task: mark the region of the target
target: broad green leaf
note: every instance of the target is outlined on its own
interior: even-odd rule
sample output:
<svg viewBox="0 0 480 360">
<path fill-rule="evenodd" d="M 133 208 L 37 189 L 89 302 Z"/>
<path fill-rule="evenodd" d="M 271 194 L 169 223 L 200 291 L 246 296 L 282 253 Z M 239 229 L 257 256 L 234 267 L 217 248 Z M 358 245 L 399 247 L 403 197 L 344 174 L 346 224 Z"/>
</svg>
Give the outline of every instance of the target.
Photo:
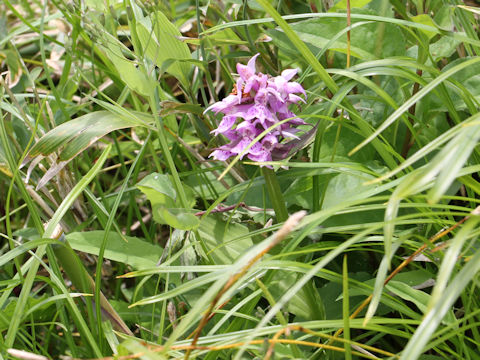
<svg viewBox="0 0 480 360">
<path fill-rule="evenodd" d="M 56 163 L 52 165 L 40 180 L 37 185 L 37 189 L 41 188 L 75 157 L 107 134 L 115 130 L 137 126 L 146 126 L 146 124 L 135 119 L 123 117 L 106 111 L 97 111 L 85 115 L 57 126 L 42 137 L 30 150 L 24 162 L 24 164 L 36 157 L 39 157 L 37 161 L 53 153 L 58 152 L 58 159 Z M 31 167 L 37 163 L 33 161 Z"/>
<path fill-rule="evenodd" d="M 159 68 L 163 68 L 164 63 L 168 60 L 182 60 L 191 59 L 190 51 L 187 44 L 180 40 L 182 35 L 175 25 L 174 26 L 162 12 L 157 11 L 152 13 L 149 17 L 140 18 L 141 15 L 137 12 L 137 26 L 136 31 L 145 53 Z M 189 86 L 189 74 L 191 65 L 183 61 L 172 61 L 165 71 L 178 79 L 185 87 Z"/>
<path fill-rule="evenodd" d="M 156 85 L 155 81 L 139 68 L 138 68 L 134 62 L 128 59 L 123 55 L 122 50 L 129 51 L 120 41 L 107 33 L 103 33 L 104 38 L 103 40 L 103 44 L 97 44 L 105 53 L 111 62 L 112 62 L 120 77 L 130 89 L 132 89 L 141 95 L 146 96 L 151 94 Z"/>
<path fill-rule="evenodd" d="M 137 186 L 147 197 L 153 204 L 164 205 L 164 206 L 173 207 L 175 203 L 177 197 L 176 192 L 168 176 L 164 174 L 152 173 L 141 180 L 137 185 Z"/>
<path fill-rule="evenodd" d="M 152 173 L 140 181 L 137 186 L 147 197 L 151 203 L 154 220 L 161 224 L 166 224 L 176 229 L 183 230 L 194 230 L 199 224 L 199 220 L 190 210 L 182 208 L 174 187 L 169 176 L 162 174 Z M 188 204 L 190 207 L 194 205 L 195 199 L 193 192 L 188 186 L 184 185 L 184 188 L 187 194 Z"/>
<path fill-rule="evenodd" d="M 437 26 L 433 20 L 429 15 L 425 14 L 421 14 L 411 17 L 410 19 L 415 22 L 433 27 L 437 27 Z M 424 33 L 428 38 L 429 39 L 433 38 L 436 34 L 435 32 L 426 30 L 424 29 L 419 30 Z"/>
<path fill-rule="evenodd" d="M 371 60 L 376 59 L 380 54 L 382 57 L 393 56 L 400 56 L 405 54 L 406 43 L 403 33 L 399 31 L 397 26 L 390 24 L 384 24 L 383 42 L 380 49 L 377 48 L 376 37 L 379 30 L 380 24 L 372 22 L 365 22 L 364 24 L 356 26 L 351 32 L 351 55 L 364 60 Z M 300 38 L 309 46 L 313 53 L 317 53 L 323 48 L 328 45 L 329 49 L 343 53 L 347 53 L 347 35 L 343 34 L 338 40 L 332 43 L 329 41 L 344 30 L 346 26 L 346 22 L 331 18 L 320 18 L 301 21 L 291 24 L 292 28 Z M 278 46 L 288 54 L 294 54 L 295 52 L 285 34 L 278 29 L 268 32 Z M 360 10 L 364 13 L 371 13 L 367 10 Z M 360 20 L 352 20 L 352 24 L 356 23 Z"/>
<path fill-rule="evenodd" d="M 107 111 L 92 112 L 57 126 L 46 134 L 33 146 L 28 154 L 30 158 L 38 156 L 47 156 L 63 148 L 60 154 L 59 160 L 63 161 L 70 160 L 103 136 L 115 130 L 137 126 L 145 126 L 145 124 L 135 119 L 122 117 Z"/>
<path fill-rule="evenodd" d="M 110 232 L 108 236 L 104 257 L 108 259 L 129 265 L 136 269 L 143 269 L 155 267 L 162 254 L 162 248 L 135 237 L 125 236 L 120 236 L 118 233 Z M 87 232 L 74 232 L 66 235 L 66 239 L 74 250 L 80 251 L 98 256 L 99 251 L 104 235 L 104 231 L 89 231 Z"/>
<path fill-rule="evenodd" d="M 205 243 L 209 251 L 210 256 L 213 258 L 216 264 L 230 264 L 239 258 L 239 256 L 248 250 L 254 244 L 248 235 L 249 231 L 247 227 L 243 225 L 234 223 L 228 223 L 223 219 L 221 215 L 212 215 L 212 214 L 202 219 L 198 231 L 200 236 Z"/>
<path fill-rule="evenodd" d="M 434 59 L 438 61 L 443 58 L 447 58 L 454 54 L 461 42 L 452 38 L 446 37 L 442 37 L 437 41 L 429 46 L 430 52 Z"/>
<path fill-rule="evenodd" d="M 183 230 L 194 230 L 199 226 L 200 222 L 197 216 L 185 209 L 175 208 L 168 208 L 160 206 L 154 206 L 154 216 L 157 215 L 157 222 L 159 218 L 163 220 L 161 222 L 169 225 L 176 229 Z"/>
<path fill-rule="evenodd" d="M 333 207 L 337 204 L 351 198 L 356 194 L 370 189 L 374 189 L 374 185 L 366 185 L 367 181 L 374 179 L 373 176 L 360 172 L 352 171 L 348 173 L 341 173 L 332 178 L 328 183 L 326 190 L 322 208 L 327 209 Z M 381 221 L 383 216 L 383 211 L 358 211 L 352 219 L 351 214 L 346 214 L 338 215 L 326 221 L 324 225 L 343 225 L 361 222 L 365 224 L 370 222 Z"/>
<path fill-rule="evenodd" d="M 325 311 L 323 302 L 318 292 L 306 293 L 311 289 L 304 287 L 294 295 L 288 303 L 287 307 L 288 311 L 298 317 L 296 320 L 304 320 L 325 319 Z M 279 298 L 297 281 L 298 275 L 292 271 L 281 271 L 277 272 L 269 290 L 271 291 L 275 298 Z M 315 304 L 312 304 L 308 299 L 314 299 Z"/>
</svg>

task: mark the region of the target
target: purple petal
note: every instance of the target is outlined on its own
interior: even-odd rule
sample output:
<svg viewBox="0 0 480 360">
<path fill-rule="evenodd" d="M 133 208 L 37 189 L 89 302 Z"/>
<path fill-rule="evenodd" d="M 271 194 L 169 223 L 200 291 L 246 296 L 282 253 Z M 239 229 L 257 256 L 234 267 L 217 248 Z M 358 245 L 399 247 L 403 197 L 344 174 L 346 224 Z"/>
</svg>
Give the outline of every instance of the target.
<svg viewBox="0 0 480 360">
<path fill-rule="evenodd" d="M 236 64 L 239 77 L 236 82 L 236 95 L 231 94 L 221 101 L 210 106 L 206 111 L 211 110 L 216 113 L 221 112 L 225 114 L 217 129 L 211 132 L 217 135 L 221 134 L 231 141 L 213 151 L 209 156 L 219 160 L 225 160 L 232 156 L 246 152 L 241 157 L 245 156 L 254 161 L 271 161 L 274 153 L 279 152 L 275 157 L 279 155 L 283 158 L 292 146 L 290 140 L 288 147 L 280 142 L 288 138 L 301 139 L 294 134 L 301 131 L 294 126 L 306 124 L 303 120 L 299 118 L 288 108 L 290 104 L 297 104 L 305 101 L 299 94 L 307 95 L 300 83 L 289 81 L 298 73 L 298 69 L 288 69 L 283 71 L 280 76 L 274 77 L 260 73 L 256 73 L 255 63 L 259 53 L 250 59 L 246 65 Z M 277 126 L 259 141 L 251 145 L 252 141 L 269 128 L 276 124 Z M 278 121 L 286 119 L 290 121 L 278 126 Z M 244 150 L 249 147 L 248 151 Z"/>
<path fill-rule="evenodd" d="M 235 155 L 235 154 L 227 150 L 216 149 L 218 150 L 214 150 L 209 156 L 209 157 L 213 157 L 216 160 L 224 161 L 228 159 L 230 157 Z"/>
<path fill-rule="evenodd" d="M 306 93 L 302 86 L 299 83 L 295 82 L 288 82 L 286 85 L 286 89 L 287 93 L 301 93 L 306 96 Z"/>
<path fill-rule="evenodd" d="M 296 115 L 292 113 L 293 118 L 287 123 L 294 126 L 302 125 L 306 125 L 307 123 L 302 119 L 297 117 L 293 117 Z"/>
<path fill-rule="evenodd" d="M 286 101 L 285 100 L 282 96 L 281 92 L 278 91 L 272 87 L 267 87 L 267 90 L 269 95 L 273 95 L 276 99 L 278 101 L 282 103 Z"/>
<path fill-rule="evenodd" d="M 265 106 L 260 104 L 256 104 L 250 108 L 245 118 L 250 120 L 254 119 L 258 119 L 261 124 L 263 125 L 265 124 L 265 120 L 267 119 L 274 122 L 278 120 L 277 119 L 275 115 Z"/>
<path fill-rule="evenodd" d="M 242 139 L 230 149 L 231 152 L 235 154 L 239 154 L 243 152 L 246 147 L 252 142 L 252 139 L 251 139 L 246 138 Z M 240 157 L 242 158 L 247 154 L 244 154 Z"/>
<path fill-rule="evenodd" d="M 220 134 L 218 133 L 223 133 L 231 129 L 234 124 L 236 120 L 236 117 L 234 116 L 224 116 L 217 129 L 214 130 L 210 133 L 214 133 L 216 135 Z"/>
<path fill-rule="evenodd" d="M 237 126 L 237 131 L 240 137 L 249 139 L 250 140 L 255 138 L 262 131 L 258 129 L 252 124 L 247 121 L 244 121 Z"/>
<path fill-rule="evenodd" d="M 288 81 L 296 75 L 298 71 L 298 69 L 287 69 L 283 71 L 282 70 L 281 77 L 283 78 L 287 81 Z"/>
<path fill-rule="evenodd" d="M 295 103 L 295 104 L 301 101 L 301 102 L 306 103 L 306 101 L 302 98 L 294 94 L 289 94 L 288 97 L 288 101 L 291 103 Z"/>
<path fill-rule="evenodd" d="M 231 109 L 231 111 L 227 114 L 231 116 L 240 117 L 246 119 L 248 119 L 248 113 L 250 110 L 254 105 L 255 104 L 240 104 L 242 105 L 237 105 Z"/>
<path fill-rule="evenodd" d="M 253 161 L 259 162 L 270 161 L 272 160 L 271 155 L 271 153 L 265 150 L 263 150 L 258 153 L 259 154 L 251 154 L 253 153 L 248 154 L 248 158 Z"/>
<path fill-rule="evenodd" d="M 229 95 L 221 101 L 215 103 L 209 106 L 204 112 L 205 113 L 210 110 L 214 112 L 216 114 L 219 112 L 227 113 L 234 105 L 238 103 L 237 98 L 235 95 Z"/>
<path fill-rule="evenodd" d="M 265 150 L 271 151 L 278 142 L 278 141 L 277 137 L 272 134 L 267 134 L 261 141 L 262 145 Z"/>
<path fill-rule="evenodd" d="M 258 54 L 254 55 L 249 61 L 247 65 L 242 65 L 244 64 L 237 63 L 237 71 L 241 79 L 245 81 L 249 79 L 251 76 L 255 74 L 255 69 L 256 71 L 255 64 L 256 58 L 260 55 Z M 241 92 L 239 88 L 239 92 Z"/>
<path fill-rule="evenodd" d="M 237 94 L 232 96 L 235 96 L 238 102 L 238 104 L 240 104 L 242 100 L 242 91 L 244 85 L 244 81 L 242 78 L 238 78 L 240 79 L 237 79 L 236 86 Z M 238 68 L 238 63 L 237 66 Z"/>
<path fill-rule="evenodd" d="M 253 89 L 253 91 L 257 92 L 262 85 L 262 75 L 264 74 L 253 74 L 249 79 L 245 81 L 245 85 L 243 91 L 244 94 L 249 94 Z"/>
<path fill-rule="evenodd" d="M 274 113 L 281 115 L 288 112 L 288 105 L 287 103 L 282 101 L 278 101 L 276 98 L 272 98 L 269 102 L 270 107 Z M 280 118 L 278 115 L 277 117 L 281 120 L 283 120 L 283 118 Z"/>
<path fill-rule="evenodd" d="M 292 128 L 293 129 L 283 130 L 282 131 L 282 136 L 286 138 L 289 137 L 287 138 L 301 139 L 298 136 L 294 135 L 294 134 L 300 130 L 296 129 Z"/>
<path fill-rule="evenodd" d="M 236 130 L 226 130 L 222 135 L 229 139 L 229 140 L 233 142 L 233 141 L 237 141 L 240 137 L 240 136 Z"/>
<path fill-rule="evenodd" d="M 247 65 L 250 70 L 254 73 L 255 73 L 256 69 L 256 60 L 260 53 L 258 53 L 252 57 L 248 62 Z"/>
</svg>

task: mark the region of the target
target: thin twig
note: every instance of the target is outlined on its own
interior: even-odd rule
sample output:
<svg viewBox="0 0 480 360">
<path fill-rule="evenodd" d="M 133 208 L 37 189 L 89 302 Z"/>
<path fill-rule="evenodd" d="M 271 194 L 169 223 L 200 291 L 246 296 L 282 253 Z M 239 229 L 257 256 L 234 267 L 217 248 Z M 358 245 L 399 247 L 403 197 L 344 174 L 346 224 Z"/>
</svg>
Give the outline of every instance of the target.
<svg viewBox="0 0 480 360">
<path fill-rule="evenodd" d="M 214 209 L 208 212 L 213 213 L 227 212 L 231 210 L 233 210 L 240 207 L 250 211 L 257 212 L 270 211 L 274 211 L 271 209 L 265 209 L 246 205 L 243 201 L 238 204 L 236 204 L 228 206 L 224 206 L 220 204 Z M 204 215 L 208 211 L 200 211 L 193 214 L 196 216 L 200 216 Z"/>
</svg>

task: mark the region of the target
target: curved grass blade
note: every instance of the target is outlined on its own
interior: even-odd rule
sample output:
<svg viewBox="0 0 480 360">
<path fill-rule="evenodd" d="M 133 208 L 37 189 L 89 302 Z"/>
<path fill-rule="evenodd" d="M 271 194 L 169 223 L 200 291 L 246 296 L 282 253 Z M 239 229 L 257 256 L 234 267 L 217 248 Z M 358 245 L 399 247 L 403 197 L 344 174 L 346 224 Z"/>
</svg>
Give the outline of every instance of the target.
<svg viewBox="0 0 480 360">
<path fill-rule="evenodd" d="M 428 342 L 447 312 L 451 309 L 457 299 L 465 288 L 480 271 L 480 251 L 477 250 L 475 254 L 451 280 L 448 286 L 442 294 L 441 298 L 437 299 L 424 318 L 414 333 L 410 338 L 400 358 L 402 360 L 418 359 Z M 467 236 L 471 233 L 472 229 L 463 227 L 456 237 L 463 237 Z M 478 223 L 478 219 L 474 222 Z"/>
<path fill-rule="evenodd" d="M 63 217 L 86 186 L 90 183 L 100 170 L 104 163 L 107 159 L 111 149 L 111 144 L 103 152 L 95 164 L 90 170 L 75 186 L 65 198 L 55 212 L 53 216 L 46 226 L 43 238 L 52 238 L 55 233 L 55 229 Z M 28 297 L 37 273 L 39 265 L 39 261 L 45 253 L 46 249 L 46 245 L 42 245 L 37 248 L 36 257 L 32 263 L 27 274 L 12 317 L 12 321 L 8 330 L 5 340 L 5 345 L 10 348 L 13 344 L 20 324 L 21 316 L 25 308 Z M 96 343 L 90 343 L 97 357 L 102 357 Z"/>
<path fill-rule="evenodd" d="M 43 136 L 30 150 L 23 164 L 25 164 L 36 157 L 43 158 L 61 149 L 57 163 L 52 166 L 44 175 L 37 184 L 37 190 L 42 187 L 52 178 L 76 156 L 105 135 L 115 130 L 138 126 L 144 126 L 144 124 L 132 118 L 127 118 L 118 116 L 107 111 L 99 111 L 84 115 L 78 118 L 62 124 L 53 129 Z"/>
<path fill-rule="evenodd" d="M 477 58 L 470 59 L 449 69 L 433 80 L 403 104 L 392 114 L 391 114 L 377 130 L 349 152 L 349 156 L 351 156 L 374 139 L 404 113 L 414 104 L 415 104 L 437 86 L 454 74 L 470 66 L 480 62 L 480 57 L 475 57 Z"/>
</svg>

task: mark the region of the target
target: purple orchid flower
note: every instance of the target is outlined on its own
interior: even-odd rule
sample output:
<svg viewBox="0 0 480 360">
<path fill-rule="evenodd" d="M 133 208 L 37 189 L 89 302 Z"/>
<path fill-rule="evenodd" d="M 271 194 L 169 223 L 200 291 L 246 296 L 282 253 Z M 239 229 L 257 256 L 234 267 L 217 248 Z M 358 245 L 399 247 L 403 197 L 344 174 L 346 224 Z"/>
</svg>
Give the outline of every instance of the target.
<svg viewBox="0 0 480 360">
<path fill-rule="evenodd" d="M 223 118 L 218 127 L 211 132 L 216 135 L 222 134 L 232 142 L 214 150 L 209 156 L 217 160 L 224 161 L 231 157 L 242 153 L 253 141 L 256 137 L 276 123 L 286 119 L 292 119 L 276 127 L 248 149 L 242 156 L 246 156 L 251 160 L 260 162 L 271 161 L 280 157 L 275 155 L 275 150 L 282 154 L 280 158 L 286 156 L 285 145 L 281 141 L 288 138 L 299 139 L 295 134 L 300 130 L 295 127 L 306 123 L 287 108 L 290 104 L 306 103 L 304 99 L 296 94 L 303 94 L 306 98 L 306 92 L 299 83 L 290 81 L 297 73 L 299 69 L 288 69 L 283 71 L 280 76 L 272 77 L 256 71 L 255 61 L 260 54 L 256 54 L 248 61 L 247 65 L 237 64 L 237 70 L 239 77 L 235 84 L 233 93 L 229 95 L 222 100 L 209 106 L 205 111 L 212 111 L 216 114 L 220 112 L 224 114 Z"/>
</svg>

